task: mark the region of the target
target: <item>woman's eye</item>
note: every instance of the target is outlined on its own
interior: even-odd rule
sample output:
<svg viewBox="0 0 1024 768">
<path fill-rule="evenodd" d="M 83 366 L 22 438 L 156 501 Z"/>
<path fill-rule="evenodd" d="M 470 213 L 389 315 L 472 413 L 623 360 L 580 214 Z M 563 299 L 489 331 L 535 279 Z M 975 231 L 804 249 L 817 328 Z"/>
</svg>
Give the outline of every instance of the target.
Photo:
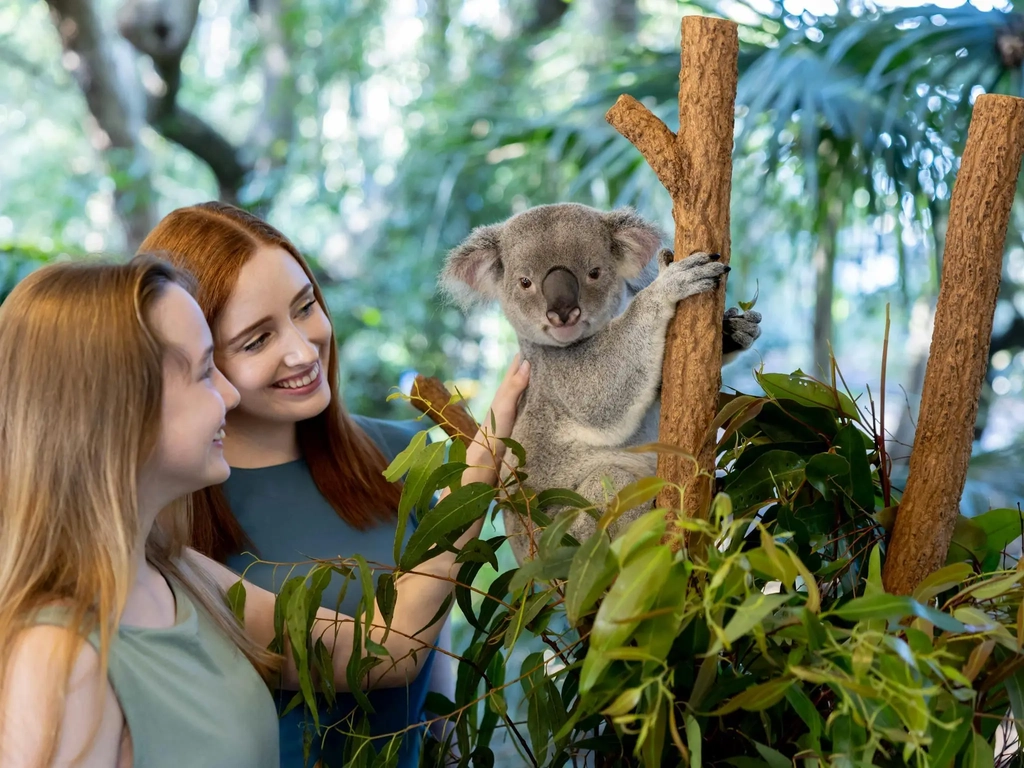
<svg viewBox="0 0 1024 768">
<path fill-rule="evenodd" d="M 601 268 L 595 268 L 591 269 L 588 275 L 590 279 L 595 280 L 599 278 L 601 273 Z"/>
<path fill-rule="evenodd" d="M 530 279 L 526 277 L 522 277 L 519 282 L 521 286 L 525 289 L 531 288 L 532 282 Z"/>
<path fill-rule="evenodd" d="M 300 314 L 304 316 L 309 315 L 316 304 L 316 300 L 312 299 L 306 304 L 300 308 Z"/>
<path fill-rule="evenodd" d="M 255 351 L 261 347 L 264 343 L 268 335 L 264 333 L 251 342 L 243 346 L 243 350 L 247 352 Z"/>
</svg>

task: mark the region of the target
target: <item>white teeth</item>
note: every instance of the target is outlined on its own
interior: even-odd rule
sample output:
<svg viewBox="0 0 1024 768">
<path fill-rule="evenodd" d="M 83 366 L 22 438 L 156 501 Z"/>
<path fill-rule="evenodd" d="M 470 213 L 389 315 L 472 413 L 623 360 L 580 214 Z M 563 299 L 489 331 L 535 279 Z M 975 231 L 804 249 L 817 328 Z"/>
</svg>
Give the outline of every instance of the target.
<svg viewBox="0 0 1024 768">
<path fill-rule="evenodd" d="M 214 439 L 216 440 L 220 440 L 224 439 L 225 435 L 225 431 L 222 427 L 216 434 Z"/>
<path fill-rule="evenodd" d="M 319 374 L 320 370 L 320 364 L 316 363 L 312 371 L 301 379 L 293 381 L 282 382 L 276 385 L 281 388 L 299 388 L 307 386 L 315 380 Z"/>
</svg>

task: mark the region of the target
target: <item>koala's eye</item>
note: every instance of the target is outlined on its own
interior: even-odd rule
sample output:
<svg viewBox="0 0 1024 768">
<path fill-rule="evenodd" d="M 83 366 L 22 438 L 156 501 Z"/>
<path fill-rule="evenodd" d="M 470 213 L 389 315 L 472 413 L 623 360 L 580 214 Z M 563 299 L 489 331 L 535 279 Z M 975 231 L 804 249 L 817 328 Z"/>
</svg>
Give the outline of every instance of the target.
<svg viewBox="0 0 1024 768">
<path fill-rule="evenodd" d="M 532 282 L 529 278 L 525 277 L 521 277 L 519 281 L 522 288 L 527 289 L 532 286 Z"/>
<path fill-rule="evenodd" d="M 592 268 L 588 274 L 588 277 L 593 280 L 597 280 L 601 274 L 601 268 Z"/>
</svg>

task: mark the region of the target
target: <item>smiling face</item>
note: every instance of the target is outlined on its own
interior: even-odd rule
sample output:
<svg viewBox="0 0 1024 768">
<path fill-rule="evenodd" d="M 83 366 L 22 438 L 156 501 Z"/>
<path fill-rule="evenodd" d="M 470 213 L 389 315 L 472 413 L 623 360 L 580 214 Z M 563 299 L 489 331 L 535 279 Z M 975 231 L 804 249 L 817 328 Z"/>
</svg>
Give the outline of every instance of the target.
<svg viewBox="0 0 1024 768">
<path fill-rule="evenodd" d="M 285 250 L 276 246 L 264 246 L 257 249 L 239 272 L 236 284 L 214 327 L 217 364 L 241 395 L 238 407 L 229 417 L 229 434 L 234 423 L 245 424 L 245 432 L 259 432 L 262 427 L 289 425 L 314 417 L 328 407 L 331 395 L 328 376 L 332 330 L 328 317 L 316 299 L 309 279 L 299 263 Z"/>
<path fill-rule="evenodd" d="M 213 363 L 213 336 L 195 299 L 178 285 L 170 285 L 151 308 L 149 320 L 152 330 L 168 348 L 163 364 L 163 387 L 160 428 L 154 452 L 147 462 L 146 475 L 159 480 L 159 485 L 170 498 L 181 496 L 227 479 L 231 471 L 222 453 L 226 412 L 238 403 L 238 393 Z"/>
</svg>

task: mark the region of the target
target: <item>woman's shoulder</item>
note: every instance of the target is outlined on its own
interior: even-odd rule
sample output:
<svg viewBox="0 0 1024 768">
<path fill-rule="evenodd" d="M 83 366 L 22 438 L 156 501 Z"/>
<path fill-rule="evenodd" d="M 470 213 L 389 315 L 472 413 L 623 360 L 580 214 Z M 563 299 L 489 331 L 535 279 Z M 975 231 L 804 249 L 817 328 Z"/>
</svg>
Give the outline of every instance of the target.
<svg viewBox="0 0 1024 768">
<path fill-rule="evenodd" d="M 6 751 L 0 751 L 2 765 L 19 765 L 22 758 L 28 766 L 32 756 L 42 749 L 55 715 L 48 693 L 63 686 L 56 676 L 65 669 L 57 660 L 70 654 L 70 666 L 62 723 L 60 727 L 55 765 L 65 765 L 85 747 L 89 747 L 88 756 L 112 764 L 116 758 L 123 721 L 116 697 L 109 682 L 102 677 L 99 652 L 76 633 L 60 624 L 38 623 L 24 629 L 16 636 L 8 663 L 3 695 L 0 699 L 0 729 L 3 733 Z M 97 708 L 97 695 L 102 696 L 102 708 Z"/>
<path fill-rule="evenodd" d="M 374 442 L 389 462 L 408 446 L 413 436 L 422 431 L 426 431 L 433 427 L 433 423 L 414 419 L 404 420 L 388 420 L 352 414 L 351 418 Z"/>
</svg>

